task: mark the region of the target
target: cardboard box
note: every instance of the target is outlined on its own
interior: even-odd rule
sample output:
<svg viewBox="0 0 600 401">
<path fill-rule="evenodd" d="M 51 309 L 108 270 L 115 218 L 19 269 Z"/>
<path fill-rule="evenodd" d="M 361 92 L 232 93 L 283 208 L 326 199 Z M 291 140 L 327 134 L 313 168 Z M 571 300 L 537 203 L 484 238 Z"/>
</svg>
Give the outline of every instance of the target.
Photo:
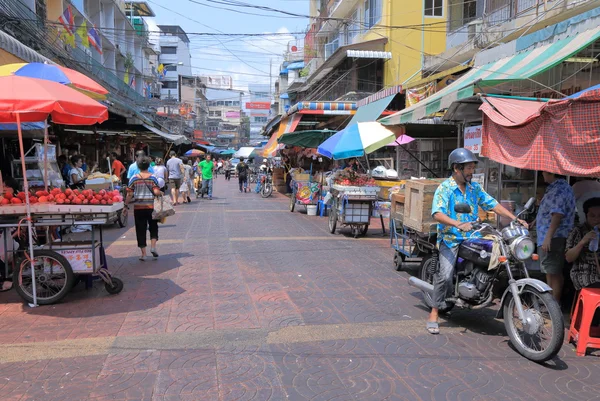
<svg viewBox="0 0 600 401">
<path fill-rule="evenodd" d="M 404 211 L 404 225 L 419 232 L 427 233 L 436 229 L 437 222 L 431 217 L 433 198 L 434 194 L 439 185 L 445 180 L 443 179 L 419 179 L 406 181 Z"/>
</svg>

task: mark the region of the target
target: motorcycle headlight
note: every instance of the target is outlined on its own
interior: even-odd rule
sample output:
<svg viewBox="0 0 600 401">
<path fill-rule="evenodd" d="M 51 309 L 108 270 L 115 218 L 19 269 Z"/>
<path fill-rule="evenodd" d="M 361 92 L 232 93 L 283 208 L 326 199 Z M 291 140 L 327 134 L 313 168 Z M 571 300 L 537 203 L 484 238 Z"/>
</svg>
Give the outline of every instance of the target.
<svg viewBox="0 0 600 401">
<path fill-rule="evenodd" d="M 517 259 L 523 261 L 529 259 L 533 255 L 535 247 L 533 241 L 528 237 L 523 236 L 514 240 L 510 245 L 510 250 L 513 256 Z"/>
</svg>

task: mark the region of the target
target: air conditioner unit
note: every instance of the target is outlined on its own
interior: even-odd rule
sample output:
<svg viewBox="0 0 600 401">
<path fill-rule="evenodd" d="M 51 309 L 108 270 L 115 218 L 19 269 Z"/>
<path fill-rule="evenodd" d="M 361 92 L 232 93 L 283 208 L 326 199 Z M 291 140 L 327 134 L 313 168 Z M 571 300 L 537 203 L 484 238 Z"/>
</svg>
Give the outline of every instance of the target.
<svg viewBox="0 0 600 401">
<path fill-rule="evenodd" d="M 480 18 L 471 22 L 467 24 L 467 28 L 468 40 L 474 40 L 481 34 L 483 22 Z"/>
</svg>

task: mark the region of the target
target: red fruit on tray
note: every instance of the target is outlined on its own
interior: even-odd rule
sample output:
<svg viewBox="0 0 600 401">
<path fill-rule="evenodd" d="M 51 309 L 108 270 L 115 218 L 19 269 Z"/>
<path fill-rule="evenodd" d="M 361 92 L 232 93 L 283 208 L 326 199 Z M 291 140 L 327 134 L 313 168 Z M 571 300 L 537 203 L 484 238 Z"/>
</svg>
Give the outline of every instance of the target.
<svg viewBox="0 0 600 401">
<path fill-rule="evenodd" d="M 70 189 L 66 189 L 65 192 L 64 192 L 66 196 L 69 196 L 73 194 L 73 191 Z"/>
<path fill-rule="evenodd" d="M 114 196 L 112 200 L 115 203 L 121 202 L 121 197 L 117 196 Z"/>
<path fill-rule="evenodd" d="M 103 196 L 99 194 L 97 194 L 93 197 L 97 200 L 100 201 L 103 199 Z"/>
<path fill-rule="evenodd" d="M 101 204 L 100 203 L 100 201 L 96 199 L 94 199 L 90 201 L 90 204 L 95 205 Z"/>
<path fill-rule="evenodd" d="M 46 196 L 41 196 L 38 198 L 38 202 L 41 203 L 47 203 L 48 201 L 48 197 Z"/>
<path fill-rule="evenodd" d="M 93 191 L 88 189 L 84 190 L 83 189 L 82 193 L 86 198 L 90 198 L 88 197 L 93 196 Z"/>
<path fill-rule="evenodd" d="M 23 203 L 21 199 L 16 197 L 11 200 L 12 205 L 13 204 L 21 204 Z"/>
<path fill-rule="evenodd" d="M 78 198 L 75 198 L 72 203 L 77 205 L 81 205 L 82 204 L 82 200 Z"/>
<path fill-rule="evenodd" d="M 69 199 L 64 199 L 64 204 L 71 204 L 71 200 Z"/>
<path fill-rule="evenodd" d="M 53 202 L 55 199 L 56 198 L 52 195 L 49 195 L 47 198 L 48 202 Z"/>
<path fill-rule="evenodd" d="M 83 205 L 87 205 L 91 202 L 87 199 L 84 199 L 82 202 Z"/>
<path fill-rule="evenodd" d="M 23 202 L 26 198 L 26 194 L 24 192 L 20 192 L 17 194 L 17 198 L 21 199 Z"/>
<path fill-rule="evenodd" d="M 10 200 L 6 199 L 7 198 L 2 198 L 2 200 L 0 202 L 1 205 L 7 205 L 11 203 Z"/>
<path fill-rule="evenodd" d="M 51 190 L 51 195 L 57 196 L 56 195 L 61 194 L 61 192 L 62 192 L 60 188 L 55 188 Z"/>
<path fill-rule="evenodd" d="M 59 197 L 56 201 L 57 204 L 63 204 L 65 203 L 64 199 L 60 198 Z"/>
<path fill-rule="evenodd" d="M 107 205 L 113 205 L 113 201 L 110 199 L 106 201 L 107 203 Z"/>
<path fill-rule="evenodd" d="M 105 205 L 107 204 L 107 201 L 103 199 L 100 201 L 100 204 Z"/>
<path fill-rule="evenodd" d="M 55 198 L 58 199 L 64 200 L 66 199 L 66 195 L 62 193 L 58 193 L 60 194 L 57 194 Z"/>
</svg>

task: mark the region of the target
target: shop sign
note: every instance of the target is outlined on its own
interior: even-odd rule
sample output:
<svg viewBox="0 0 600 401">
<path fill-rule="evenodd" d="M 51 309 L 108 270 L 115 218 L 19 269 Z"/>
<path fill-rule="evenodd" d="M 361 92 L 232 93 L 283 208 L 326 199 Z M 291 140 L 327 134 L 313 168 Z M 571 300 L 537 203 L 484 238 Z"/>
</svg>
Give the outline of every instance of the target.
<svg viewBox="0 0 600 401">
<path fill-rule="evenodd" d="M 409 89 L 406 90 L 406 108 L 416 104 L 421 101 L 427 98 L 436 92 L 436 83 L 435 81 L 424 85 L 420 87 Z"/>
<path fill-rule="evenodd" d="M 225 117 L 228 118 L 240 118 L 240 112 L 238 111 L 228 111 L 225 113 Z"/>
<path fill-rule="evenodd" d="M 258 110 L 270 110 L 271 105 L 270 102 L 246 102 L 246 109 L 253 110 L 251 109 Z"/>
<path fill-rule="evenodd" d="M 482 143 L 482 127 L 480 124 L 479 126 L 467 127 L 464 131 L 464 147 L 474 153 L 478 155 L 481 151 Z"/>
</svg>

